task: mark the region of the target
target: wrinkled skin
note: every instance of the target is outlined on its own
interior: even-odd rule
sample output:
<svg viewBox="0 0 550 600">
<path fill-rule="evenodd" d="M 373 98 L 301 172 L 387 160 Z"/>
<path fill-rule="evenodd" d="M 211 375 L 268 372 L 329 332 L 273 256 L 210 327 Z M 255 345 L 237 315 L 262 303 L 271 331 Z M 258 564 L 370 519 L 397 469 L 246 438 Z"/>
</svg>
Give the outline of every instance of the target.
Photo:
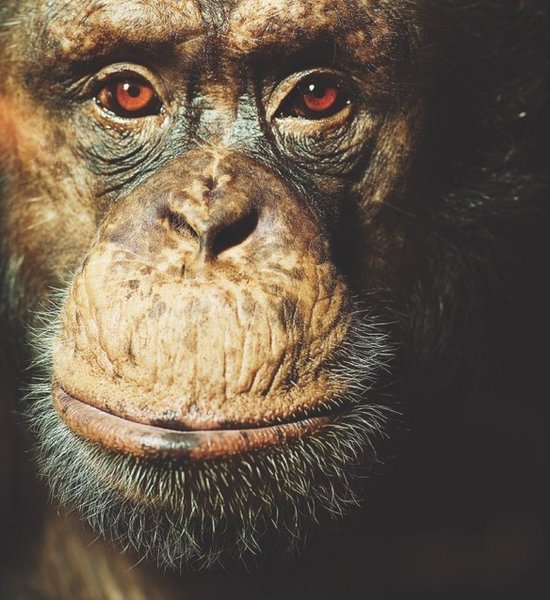
<svg viewBox="0 0 550 600">
<path fill-rule="evenodd" d="M 311 527 L 347 512 L 362 497 L 364 476 L 377 469 L 404 418 L 412 424 L 447 408 L 421 410 L 442 398 L 455 400 L 448 420 L 474 396 L 488 345 L 481 333 L 492 295 L 488 283 L 500 271 L 499 238 L 517 214 L 536 214 L 546 181 L 537 161 L 538 138 L 529 132 L 498 144 L 495 131 L 511 127 L 484 116 L 483 127 L 474 125 L 465 83 L 461 102 L 449 103 L 448 68 L 441 57 L 452 39 L 453 4 L 375 0 L 298 0 L 26 2 L 6 7 L 8 25 L 1 39 L 5 73 L 0 84 L 0 149 L 5 180 L 1 208 L 7 314 L 34 354 L 34 383 L 24 409 L 36 441 L 38 463 L 57 499 L 78 511 L 102 535 L 165 568 L 207 566 L 301 545 Z M 136 83 L 154 98 L 141 112 L 121 108 L 117 85 Z M 520 68 L 533 112 L 541 110 L 549 96 L 540 76 Z M 550 22 L 542 2 L 533 2 L 525 18 Z M 503 88 L 500 93 L 516 120 L 521 102 Z M 493 10 L 502 21 L 518 16 L 514 9 Z M 471 167 L 473 140 L 484 158 Z M 322 87 L 313 100 L 306 86 Z M 330 109 L 314 108 L 325 99 Z"/>
</svg>

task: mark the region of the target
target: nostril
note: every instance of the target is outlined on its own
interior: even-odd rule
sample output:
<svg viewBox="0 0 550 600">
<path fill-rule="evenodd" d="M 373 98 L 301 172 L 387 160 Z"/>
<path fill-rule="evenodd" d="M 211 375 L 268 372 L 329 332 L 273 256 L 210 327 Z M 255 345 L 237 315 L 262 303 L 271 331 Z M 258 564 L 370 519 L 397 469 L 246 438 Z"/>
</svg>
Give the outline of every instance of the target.
<svg viewBox="0 0 550 600">
<path fill-rule="evenodd" d="M 205 220 L 201 219 L 189 208 L 183 212 L 164 206 L 159 213 L 160 218 L 166 223 L 170 230 L 183 237 L 197 242 L 201 252 L 205 252 L 213 258 L 228 249 L 244 242 L 256 229 L 259 219 L 259 212 L 255 208 L 235 219 L 235 214 L 225 213 L 223 209 L 213 211 L 209 218 Z M 236 220 L 231 221 L 231 217 Z"/>
<path fill-rule="evenodd" d="M 167 221 L 171 229 L 176 232 L 182 234 L 187 234 L 196 239 L 200 237 L 198 233 L 187 221 L 182 215 L 169 209 L 165 209 L 163 216 Z"/>
<path fill-rule="evenodd" d="M 253 233 L 257 226 L 259 217 L 257 210 L 252 210 L 240 219 L 218 231 L 214 237 L 211 249 L 213 255 L 216 256 L 228 249 L 242 243 Z"/>
<path fill-rule="evenodd" d="M 216 182 L 214 178 L 210 175 L 204 178 L 204 186 L 206 191 L 208 192 L 212 192 L 216 187 Z"/>
</svg>

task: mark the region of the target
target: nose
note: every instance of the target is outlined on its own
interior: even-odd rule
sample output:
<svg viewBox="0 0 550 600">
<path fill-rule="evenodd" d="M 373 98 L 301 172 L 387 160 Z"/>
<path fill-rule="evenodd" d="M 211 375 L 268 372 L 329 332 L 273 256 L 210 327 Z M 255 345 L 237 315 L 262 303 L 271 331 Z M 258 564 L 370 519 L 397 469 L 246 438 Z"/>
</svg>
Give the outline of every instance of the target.
<svg viewBox="0 0 550 600">
<path fill-rule="evenodd" d="M 210 258 L 215 258 L 225 251 L 242 244 L 254 234 L 258 224 L 260 208 L 256 199 L 241 190 L 231 190 L 226 177 L 209 175 L 205 178 L 195 180 L 182 192 L 172 194 L 163 209 L 162 214 L 171 230 L 182 236 L 196 240 L 201 254 Z"/>
</svg>

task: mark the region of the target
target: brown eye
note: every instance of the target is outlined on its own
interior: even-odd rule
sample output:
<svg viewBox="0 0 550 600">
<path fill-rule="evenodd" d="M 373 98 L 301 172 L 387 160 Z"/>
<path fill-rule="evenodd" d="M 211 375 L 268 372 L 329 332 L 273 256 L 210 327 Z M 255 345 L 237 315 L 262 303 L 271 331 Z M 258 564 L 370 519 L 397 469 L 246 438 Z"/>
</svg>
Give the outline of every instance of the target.
<svg viewBox="0 0 550 600">
<path fill-rule="evenodd" d="M 101 88 L 96 97 L 97 103 L 103 108 L 119 116 L 126 118 L 136 118 L 158 114 L 160 113 L 161 103 L 152 85 L 144 79 L 140 78 L 126 78 L 124 79 L 118 79 Z"/>
<path fill-rule="evenodd" d="M 330 117 L 338 113 L 351 103 L 350 98 L 334 78 L 322 75 L 313 75 L 300 82 L 283 103 L 276 117 L 295 117 L 313 120 L 318 120 Z"/>
</svg>

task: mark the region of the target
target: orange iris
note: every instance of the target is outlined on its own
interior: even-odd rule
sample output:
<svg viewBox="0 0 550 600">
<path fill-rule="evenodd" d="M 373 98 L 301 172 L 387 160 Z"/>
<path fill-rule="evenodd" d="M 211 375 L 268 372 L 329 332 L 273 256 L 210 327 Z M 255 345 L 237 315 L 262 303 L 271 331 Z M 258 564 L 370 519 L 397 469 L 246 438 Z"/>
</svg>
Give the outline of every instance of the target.
<svg viewBox="0 0 550 600">
<path fill-rule="evenodd" d="M 151 86 L 144 83 L 132 81 L 124 81 L 116 84 L 114 91 L 114 98 L 119 107 L 129 113 L 137 113 L 146 109 L 154 99 L 155 93 Z"/>
<path fill-rule="evenodd" d="M 311 85 L 309 91 L 303 95 L 303 100 L 305 105 L 308 110 L 319 113 L 328 111 L 334 107 L 337 102 L 339 93 L 338 89 L 335 87 L 331 87 L 316 89 L 318 87 Z"/>
</svg>

